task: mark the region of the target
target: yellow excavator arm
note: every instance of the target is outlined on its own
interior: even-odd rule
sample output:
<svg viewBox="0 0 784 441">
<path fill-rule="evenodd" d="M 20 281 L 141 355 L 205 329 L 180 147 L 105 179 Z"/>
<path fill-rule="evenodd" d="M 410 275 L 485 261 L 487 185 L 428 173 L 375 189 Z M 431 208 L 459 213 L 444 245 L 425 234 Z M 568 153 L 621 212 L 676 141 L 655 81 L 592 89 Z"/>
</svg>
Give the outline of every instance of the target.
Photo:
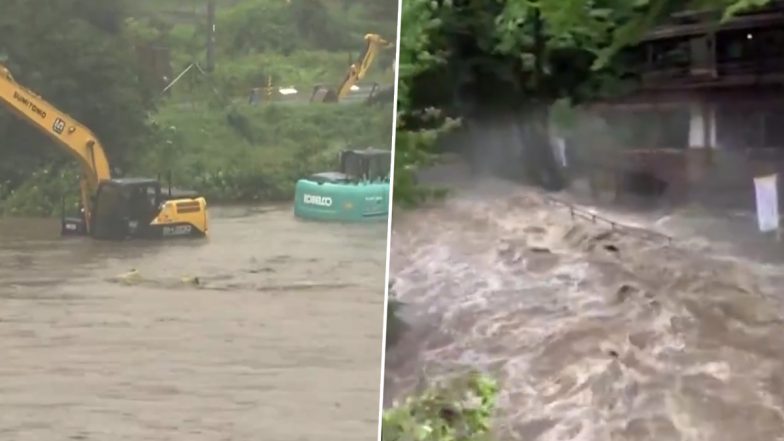
<svg viewBox="0 0 784 441">
<path fill-rule="evenodd" d="M 358 81 L 362 80 L 377 57 L 381 49 L 391 45 L 379 35 L 375 34 L 367 34 L 364 38 L 366 44 L 356 63 L 351 65 L 345 77 L 336 90 L 337 98 L 339 100 L 343 98 L 349 93 L 351 89 Z"/>
<path fill-rule="evenodd" d="M 7 68 L 0 63 L 0 102 L 22 118 L 47 135 L 78 160 L 82 170 L 81 185 L 81 198 L 85 216 L 88 226 L 92 214 L 90 201 L 100 182 L 111 179 L 111 170 L 104 149 L 95 135 L 88 128 L 55 107 L 30 90 L 17 83 Z"/>
<path fill-rule="evenodd" d="M 194 192 L 179 192 L 175 195 L 170 187 L 167 195 L 162 194 L 160 183 L 155 179 L 135 178 L 112 179 L 110 168 L 104 149 L 95 134 L 85 126 L 43 99 L 36 93 L 18 84 L 5 66 L 0 65 L 0 103 L 44 133 L 78 160 L 81 167 L 81 185 L 82 219 L 63 219 L 63 233 L 78 234 L 86 233 L 94 237 L 107 239 L 185 237 L 206 237 L 208 224 L 205 199 Z"/>
<path fill-rule="evenodd" d="M 310 102 L 337 102 L 346 96 L 357 82 L 363 79 L 377 57 L 380 50 L 392 46 L 380 36 L 376 34 L 367 34 L 364 38 L 366 44 L 356 63 L 351 64 L 344 78 L 337 88 L 337 90 L 322 86 L 315 86 Z"/>
</svg>

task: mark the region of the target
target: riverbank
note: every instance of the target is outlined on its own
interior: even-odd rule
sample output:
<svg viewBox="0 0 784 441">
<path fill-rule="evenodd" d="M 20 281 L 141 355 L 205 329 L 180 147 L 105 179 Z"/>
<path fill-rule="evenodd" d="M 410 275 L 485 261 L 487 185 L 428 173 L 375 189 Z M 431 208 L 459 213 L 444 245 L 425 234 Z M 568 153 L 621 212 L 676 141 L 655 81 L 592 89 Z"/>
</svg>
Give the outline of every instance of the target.
<svg viewBox="0 0 784 441">
<path fill-rule="evenodd" d="M 369 147 L 388 148 L 391 144 L 392 122 L 392 105 L 370 106 L 358 104 L 275 105 L 263 106 L 235 105 L 223 111 L 203 105 L 186 106 L 172 105 L 162 107 L 150 121 L 155 133 L 150 144 L 139 148 L 128 160 L 126 175 L 166 178 L 170 171 L 175 186 L 197 190 L 206 196 L 211 203 L 276 202 L 292 200 L 296 180 L 309 173 L 337 168 L 337 154 L 341 149 Z M 77 202 L 78 172 L 69 157 L 59 165 L 37 170 L 24 182 L 12 188 L 0 184 L 0 215 L 31 216 L 50 216 L 60 214 L 62 197 L 67 197 L 67 206 L 74 207 Z"/>
</svg>

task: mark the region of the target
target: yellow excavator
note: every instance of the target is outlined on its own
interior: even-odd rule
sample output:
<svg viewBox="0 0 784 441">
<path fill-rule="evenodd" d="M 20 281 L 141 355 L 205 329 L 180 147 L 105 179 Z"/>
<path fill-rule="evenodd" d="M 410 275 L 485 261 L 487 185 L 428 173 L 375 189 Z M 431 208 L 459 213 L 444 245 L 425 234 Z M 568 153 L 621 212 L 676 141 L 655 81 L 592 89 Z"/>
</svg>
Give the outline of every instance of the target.
<svg viewBox="0 0 784 441">
<path fill-rule="evenodd" d="M 337 102 L 348 94 L 353 86 L 359 81 L 363 79 L 381 50 L 393 46 L 377 34 L 367 34 L 364 38 L 366 44 L 364 49 L 359 58 L 357 63 L 352 63 L 349 68 L 343 80 L 335 90 L 324 86 L 316 86 L 310 99 L 311 102 Z"/>
<path fill-rule="evenodd" d="M 14 113 L 48 136 L 79 161 L 81 169 L 80 187 L 81 193 L 80 216 L 67 218 L 63 212 L 62 231 L 63 235 L 88 235 L 98 239 L 110 239 L 188 237 L 206 237 L 208 228 L 206 202 L 204 198 L 193 192 L 174 192 L 169 184 L 167 189 L 163 189 L 158 179 L 130 178 L 112 179 L 109 162 L 100 142 L 91 130 L 43 99 L 34 92 L 16 82 L 8 69 L 0 63 L 0 101 Z"/>
</svg>

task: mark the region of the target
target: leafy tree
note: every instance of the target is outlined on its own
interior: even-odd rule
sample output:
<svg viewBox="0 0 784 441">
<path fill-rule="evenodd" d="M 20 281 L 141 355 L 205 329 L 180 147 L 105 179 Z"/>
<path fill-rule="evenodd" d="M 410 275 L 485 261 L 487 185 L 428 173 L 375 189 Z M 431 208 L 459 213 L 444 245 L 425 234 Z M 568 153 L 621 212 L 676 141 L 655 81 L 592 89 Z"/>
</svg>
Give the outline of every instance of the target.
<svg viewBox="0 0 784 441">
<path fill-rule="evenodd" d="M 0 33 L 4 36 L 0 43 L 0 52 L 6 55 L 5 63 L 20 83 L 35 91 L 56 106 L 91 128 L 104 143 L 113 165 L 122 167 L 125 159 L 146 142 L 146 117 L 153 104 L 151 91 L 140 81 L 132 46 L 122 32 L 126 11 L 124 2 L 119 0 L 65 0 L 54 2 L 43 0 L 5 0 L 0 18 Z M 57 154 L 57 150 L 50 147 L 51 141 L 7 112 L 0 112 L 0 130 L 4 135 L 0 143 L 0 153 L 3 157 L 0 175 L 18 183 L 31 169 L 46 163 L 70 161 L 66 156 Z"/>
<path fill-rule="evenodd" d="M 218 41 L 223 53 L 235 55 L 272 51 L 287 53 L 297 50 L 308 49 L 341 50 L 350 47 L 354 40 L 343 17 L 337 15 L 327 8 L 321 0 L 295 0 L 275 2 L 252 0 L 244 0 L 232 7 L 220 10 L 218 20 Z"/>
<path fill-rule="evenodd" d="M 409 206 L 415 205 L 432 196 L 432 190 L 416 186 L 415 174 L 418 168 L 433 163 L 436 157 L 434 147 L 437 136 L 449 128 L 443 121 L 439 124 L 423 125 L 422 110 L 426 106 L 415 101 L 416 97 L 413 87 L 416 79 L 445 65 L 446 57 L 443 44 L 437 40 L 443 21 L 437 17 L 437 11 L 429 0 L 407 0 L 402 2 L 402 23 L 406 26 L 401 28 L 399 62 L 397 133 L 395 148 L 395 166 L 393 195 L 396 203 Z"/>
</svg>

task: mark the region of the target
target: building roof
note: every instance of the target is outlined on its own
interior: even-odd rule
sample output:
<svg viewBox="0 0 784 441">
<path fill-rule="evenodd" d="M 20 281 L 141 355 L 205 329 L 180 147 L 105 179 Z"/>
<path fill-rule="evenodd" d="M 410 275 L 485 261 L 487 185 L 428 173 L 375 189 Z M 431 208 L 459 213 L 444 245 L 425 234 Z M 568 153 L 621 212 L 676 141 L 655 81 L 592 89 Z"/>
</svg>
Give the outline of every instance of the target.
<svg viewBox="0 0 784 441">
<path fill-rule="evenodd" d="M 712 32 L 744 30 L 775 27 L 784 25 L 784 1 L 772 1 L 768 7 L 760 10 L 739 15 L 722 24 L 719 23 L 720 15 L 715 11 L 683 11 L 672 15 L 672 24 L 659 26 L 647 34 L 641 41 L 646 42 L 687 37 L 701 35 Z"/>
</svg>

